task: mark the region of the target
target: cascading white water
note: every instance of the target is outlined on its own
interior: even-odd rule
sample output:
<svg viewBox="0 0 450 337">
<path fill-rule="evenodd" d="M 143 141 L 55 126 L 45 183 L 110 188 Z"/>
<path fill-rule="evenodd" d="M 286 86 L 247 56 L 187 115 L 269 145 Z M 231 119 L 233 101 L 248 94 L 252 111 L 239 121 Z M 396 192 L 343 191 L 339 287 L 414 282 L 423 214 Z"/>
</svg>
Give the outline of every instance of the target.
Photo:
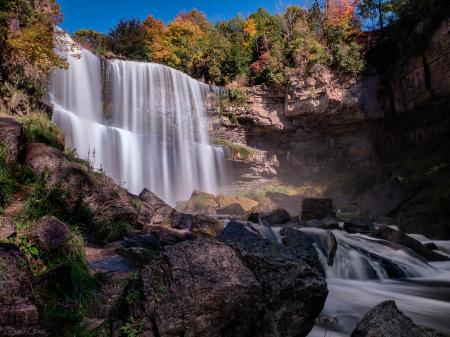
<svg viewBox="0 0 450 337">
<path fill-rule="evenodd" d="M 116 60 L 104 61 L 85 49 L 80 49 L 78 57 L 66 55 L 69 65 L 69 70 L 59 70 L 52 76 L 51 87 L 51 99 L 54 106 L 53 121 L 62 127 L 65 133 L 67 145 L 76 149 L 81 158 L 89 158 L 95 167 L 103 169 L 106 173 L 133 193 L 138 193 L 145 187 L 151 190 L 167 202 L 173 205 L 177 200 L 187 200 L 194 189 L 199 189 L 213 193 L 217 192 L 217 188 L 224 183 L 226 172 L 225 154 L 222 148 L 210 145 L 208 141 L 205 101 L 206 96 L 217 89 L 197 81 L 174 69 L 156 64 Z"/>
<path fill-rule="evenodd" d="M 299 229 L 313 239 L 315 248 L 326 275 L 329 293 L 321 316 L 326 318 L 314 327 L 307 337 L 349 337 L 358 322 L 370 308 L 385 300 L 395 300 L 399 308 L 418 324 L 431 327 L 446 332 L 450 332 L 450 322 L 448 318 L 450 311 L 450 261 L 429 263 L 406 247 L 366 235 L 358 234 L 351 234 L 338 230 L 332 230 L 337 242 L 337 248 L 333 266 L 328 266 L 326 256 L 328 248 L 323 245 L 328 235 L 325 229 L 299 227 Z M 282 238 L 279 227 L 265 227 L 254 225 L 265 238 L 272 240 L 277 240 L 280 244 Z M 434 242 L 438 248 L 440 254 L 450 255 L 450 241 L 432 241 L 420 235 L 411 235 L 421 242 Z"/>
</svg>

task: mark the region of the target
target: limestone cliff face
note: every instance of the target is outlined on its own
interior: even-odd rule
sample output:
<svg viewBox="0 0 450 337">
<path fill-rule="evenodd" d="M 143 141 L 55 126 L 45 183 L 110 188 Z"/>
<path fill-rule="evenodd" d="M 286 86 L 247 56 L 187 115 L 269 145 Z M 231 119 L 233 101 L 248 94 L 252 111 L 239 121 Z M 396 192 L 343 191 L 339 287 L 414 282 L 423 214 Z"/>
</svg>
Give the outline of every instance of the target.
<svg viewBox="0 0 450 337">
<path fill-rule="evenodd" d="M 246 101 L 239 106 L 228 107 L 220 113 L 214 113 L 213 132 L 215 137 L 224 138 L 233 142 L 245 144 L 270 153 L 276 156 L 280 163 L 279 170 L 287 172 L 300 167 L 301 171 L 295 172 L 307 176 L 322 171 L 334 171 L 342 169 L 367 167 L 374 164 L 375 152 L 373 145 L 373 121 L 383 113 L 383 109 L 376 97 L 379 79 L 375 76 L 359 81 L 353 80 L 341 74 L 334 73 L 329 68 L 321 67 L 313 75 L 306 77 L 294 72 L 289 75 L 288 84 L 284 87 L 255 86 L 245 89 Z M 231 121 L 229 115 L 235 117 Z"/>
<path fill-rule="evenodd" d="M 245 89 L 246 101 L 240 106 L 227 107 L 223 112 L 214 114 L 213 134 L 231 141 L 251 146 L 277 158 L 277 175 L 302 181 L 312 177 L 324 180 L 342 173 L 355 183 L 363 200 L 378 200 L 379 191 L 390 190 L 391 186 L 408 179 L 415 167 L 405 168 L 405 162 L 425 161 L 433 153 L 450 143 L 449 137 L 450 81 L 450 19 L 445 19 L 428 40 L 428 45 L 416 54 L 391 66 L 390 70 L 382 69 L 377 72 L 372 71 L 355 80 L 326 68 L 320 68 L 307 77 L 295 71 L 289 74 L 286 86 L 281 88 L 258 86 Z M 419 231 L 417 223 L 423 224 L 422 232 L 430 233 L 430 223 L 437 223 L 436 210 L 431 210 L 418 220 L 411 226 L 406 222 L 399 222 L 405 229 Z M 399 202 L 390 213 L 400 212 L 403 217 L 418 219 L 417 214 L 402 209 Z M 447 234 L 439 227 L 436 231 L 436 237 L 450 237 L 450 230 Z M 420 157 L 415 158 L 413 153 L 418 148 L 422 150 Z M 376 205 L 369 203 L 368 208 L 377 209 Z M 401 203 L 407 203 L 406 197 Z M 362 186 L 358 180 L 364 181 Z M 435 156 L 441 158 L 444 154 Z"/>
<path fill-rule="evenodd" d="M 442 97 L 450 94 L 450 19 L 446 18 L 433 34 L 427 48 L 421 53 L 412 57 L 403 65 L 397 68 L 392 77 L 390 82 L 394 108 L 396 113 L 404 113 L 413 110 L 421 105 L 439 97 Z"/>
<path fill-rule="evenodd" d="M 214 112 L 213 132 L 215 136 L 276 153 L 280 160 L 301 167 L 306 171 L 312 168 L 314 172 L 324 169 L 367 167 L 377 162 L 377 156 L 374 145 L 375 139 L 380 130 L 377 126 L 386 116 L 401 115 L 418 107 L 423 104 L 450 95 L 450 20 L 446 19 L 433 34 L 428 47 L 420 54 L 414 56 L 404 63 L 396 65 L 393 72 L 389 74 L 368 74 L 357 80 L 335 72 L 325 67 L 318 68 L 312 75 L 306 76 L 297 72 L 290 73 L 285 87 L 256 86 L 245 89 L 246 101 L 239 106 L 228 107 L 221 113 Z M 233 115 L 233 121 L 228 116 Z"/>
</svg>

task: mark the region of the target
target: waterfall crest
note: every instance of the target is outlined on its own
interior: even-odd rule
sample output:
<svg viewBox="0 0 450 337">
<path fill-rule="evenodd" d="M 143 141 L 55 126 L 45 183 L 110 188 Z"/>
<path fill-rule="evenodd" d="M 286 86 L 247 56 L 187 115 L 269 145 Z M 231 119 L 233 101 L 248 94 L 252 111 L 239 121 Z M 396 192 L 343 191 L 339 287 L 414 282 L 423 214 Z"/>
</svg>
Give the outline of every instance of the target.
<svg viewBox="0 0 450 337">
<path fill-rule="evenodd" d="M 138 193 L 145 187 L 151 190 L 171 205 L 180 200 L 187 200 L 194 189 L 199 189 L 213 193 L 217 193 L 217 188 L 225 182 L 226 169 L 225 154 L 222 148 L 209 145 L 205 107 L 206 96 L 218 89 L 192 79 L 180 71 L 158 64 L 116 60 L 102 60 L 87 50 L 80 48 L 79 57 L 65 55 L 69 64 L 69 69 L 56 71 L 51 77 L 50 95 L 54 108 L 53 119 L 65 132 L 67 146 L 76 149 L 81 158 L 89 158 L 95 168 L 103 170 L 117 182 L 123 184 L 131 193 Z"/>
</svg>

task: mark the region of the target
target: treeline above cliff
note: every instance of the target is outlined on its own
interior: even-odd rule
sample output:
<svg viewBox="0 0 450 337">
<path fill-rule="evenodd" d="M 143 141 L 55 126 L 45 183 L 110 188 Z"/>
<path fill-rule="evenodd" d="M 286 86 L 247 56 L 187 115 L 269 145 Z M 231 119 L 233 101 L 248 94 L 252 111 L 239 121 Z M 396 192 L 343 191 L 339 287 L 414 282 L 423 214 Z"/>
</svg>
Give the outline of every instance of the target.
<svg viewBox="0 0 450 337">
<path fill-rule="evenodd" d="M 119 55 L 126 58 L 165 64 L 211 83 L 222 85 L 237 80 L 252 84 L 265 82 L 280 83 L 284 82 L 286 69 L 299 67 L 308 71 L 317 64 L 331 64 L 349 73 L 358 74 L 363 68 L 363 63 L 360 45 L 356 42 L 361 29 L 355 13 L 356 7 L 349 1 L 329 1 L 330 6 L 327 15 L 317 1 L 309 10 L 296 6 L 288 7 L 284 13 L 273 15 L 262 8 L 245 18 L 239 15 L 228 20 L 218 22 L 214 25 L 200 12 L 196 10 L 186 13 L 181 13 L 166 25 L 162 21 L 149 16 L 142 22 L 137 20 L 121 21 L 106 35 L 90 30 L 80 30 L 73 35 L 77 41 L 103 55 L 115 56 Z"/>
<path fill-rule="evenodd" d="M 407 18 L 408 22 L 419 22 L 435 8 L 446 4 L 441 0 L 401 0 L 365 0 L 361 1 L 347 0 L 316 0 L 309 9 L 296 6 L 289 7 L 282 13 L 274 15 L 261 8 L 247 17 L 238 16 L 213 24 L 199 10 L 179 14 L 167 25 L 150 15 L 144 21 L 134 20 L 122 20 L 106 35 L 86 28 L 74 33 L 74 38 L 86 47 L 104 56 L 155 62 L 168 65 L 210 83 L 223 85 L 237 80 L 241 83 L 248 84 L 273 83 L 277 84 L 284 83 L 287 71 L 294 68 L 309 73 L 317 64 L 329 66 L 353 76 L 360 74 L 364 68 L 364 55 L 368 42 L 367 30 L 382 29 L 401 19 Z"/>
</svg>

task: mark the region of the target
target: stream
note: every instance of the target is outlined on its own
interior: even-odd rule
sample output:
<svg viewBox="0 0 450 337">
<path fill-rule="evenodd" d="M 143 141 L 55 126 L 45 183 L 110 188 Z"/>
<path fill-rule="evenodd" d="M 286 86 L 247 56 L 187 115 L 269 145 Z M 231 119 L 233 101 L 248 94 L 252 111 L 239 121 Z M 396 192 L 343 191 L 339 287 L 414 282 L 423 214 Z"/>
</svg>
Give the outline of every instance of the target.
<svg viewBox="0 0 450 337">
<path fill-rule="evenodd" d="M 401 311 L 411 318 L 416 324 L 432 328 L 442 332 L 450 333 L 450 261 L 429 263 L 408 248 L 397 245 L 387 241 L 360 234 L 351 234 L 338 230 L 332 231 L 337 240 L 338 246 L 333 266 L 329 267 L 324 253 L 323 238 L 326 234 L 326 230 L 311 228 L 300 229 L 313 238 L 315 247 L 326 274 L 329 293 L 323 310 L 316 325 L 307 337 L 339 337 L 350 336 L 353 330 L 357 324 L 371 308 L 385 300 L 394 300 Z M 450 241 L 432 241 L 423 236 L 411 234 L 410 236 L 423 243 L 428 242 L 434 242 L 438 248 L 439 253 L 450 256 Z M 267 238 L 272 238 L 281 243 L 280 228 L 274 228 L 266 227 L 262 234 Z"/>
</svg>

